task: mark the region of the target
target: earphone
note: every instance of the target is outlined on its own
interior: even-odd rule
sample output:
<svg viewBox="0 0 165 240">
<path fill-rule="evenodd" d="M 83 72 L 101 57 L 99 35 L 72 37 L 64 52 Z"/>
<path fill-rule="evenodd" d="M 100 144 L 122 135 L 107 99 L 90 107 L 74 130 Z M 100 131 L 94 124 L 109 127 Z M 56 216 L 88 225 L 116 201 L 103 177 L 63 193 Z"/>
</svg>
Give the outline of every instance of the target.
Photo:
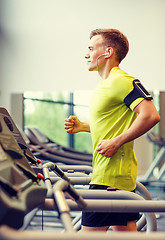
<svg viewBox="0 0 165 240">
<path fill-rule="evenodd" d="M 109 55 L 109 53 L 105 53 L 99 56 L 104 56 Z"/>
<path fill-rule="evenodd" d="M 105 56 L 109 56 L 111 54 L 111 50 L 108 54 L 108 52 L 103 54 L 99 55 L 96 60 L 97 62 L 97 70 L 98 68 L 98 61 L 100 57 Z"/>
<path fill-rule="evenodd" d="M 111 49 L 109 53 L 108 52 L 100 55 L 98 58 L 102 56 L 109 56 L 111 53 Z"/>
<path fill-rule="evenodd" d="M 103 56 L 105 56 L 109 55 L 109 53 L 105 53 L 100 55 L 96 58 L 98 59 Z"/>
</svg>

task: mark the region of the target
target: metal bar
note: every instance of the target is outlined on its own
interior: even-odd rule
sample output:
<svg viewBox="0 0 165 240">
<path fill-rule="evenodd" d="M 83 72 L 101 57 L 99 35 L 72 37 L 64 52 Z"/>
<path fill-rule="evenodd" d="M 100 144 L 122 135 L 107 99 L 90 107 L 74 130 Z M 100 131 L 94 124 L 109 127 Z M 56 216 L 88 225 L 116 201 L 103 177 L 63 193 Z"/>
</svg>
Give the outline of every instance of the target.
<svg viewBox="0 0 165 240">
<path fill-rule="evenodd" d="M 70 170 L 79 171 L 84 171 L 86 173 L 91 173 L 92 171 L 92 167 L 91 166 L 83 165 L 61 165 L 59 166 L 61 170 L 66 171 Z"/>
<path fill-rule="evenodd" d="M 138 220 L 136 224 L 137 228 L 137 231 L 139 231 L 145 226 L 147 222 L 146 219 L 145 214 L 143 214 L 139 220 Z"/>
<path fill-rule="evenodd" d="M 125 199 L 132 198 L 132 192 L 130 197 L 128 194 L 128 192 L 124 191 L 111 192 L 104 190 L 101 191 L 101 195 L 100 192 L 100 190 L 87 190 L 89 191 L 83 190 L 77 190 L 77 191 L 83 198 L 98 199 L 113 199 L 120 198 Z M 145 197 L 145 199 L 151 200 L 152 199 L 150 194 L 149 192 L 144 185 L 138 182 L 136 183 L 137 187 L 136 189 Z M 137 228 L 139 232 L 146 224 L 146 219 L 144 215 L 143 213 L 143 215 L 137 223 Z M 74 226 L 74 229 L 77 229 L 77 226 Z M 79 225 L 82 225 L 78 223 L 77 224 L 79 229 Z M 133 193 L 135 198 L 136 195 Z M 71 182 L 73 182 L 72 179 Z"/>
<path fill-rule="evenodd" d="M 161 180 L 164 175 L 165 171 L 165 163 L 164 163 L 160 170 L 158 175 L 157 178 L 158 181 L 162 181 Z"/>
<path fill-rule="evenodd" d="M 24 100 L 28 100 L 42 102 L 50 103 L 57 104 L 69 105 L 78 106 L 84 107 L 88 107 L 90 106 L 79 104 L 75 104 L 72 102 L 57 101 L 45 99 L 31 98 L 25 97 L 24 95 Z"/>
<path fill-rule="evenodd" d="M 63 212 L 65 213 L 61 214 L 60 218 L 65 228 L 65 231 L 70 232 L 75 232 L 75 231 L 73 227 L 73 226 L 69 212 Z"/>
<path fill-rule="evenodd" d="M 142 201 L 136 200 L 91 200 L 87 199 L 85 200 L 87 204 L 87 205 L 85 209 L 82 207 L 78 207 L 76 203 L 75 203 L 71 200 L 66 200 L 67 204 L 69 207 L 71 211 L 84 211 L 89 212 L 93 211 L 102 212 L 144 212 L 146 218 L 147 224 L 147 232 L 154 231 L 156 231 L 157 227 L 156 219 L 154 213 L 152 212 L 164 212 L 165 210 L 165 201 L 161 201 L 141 200 Z M 46 199 L 44 209 L 47 210 L 56 210 L 57 208 L 54 203 L 50 199 Z"/>
<path fill-rule="evenodd" d="M 165 201 L 161 200 L 157 201 L 145 200 L 141 201 L 137 200 L 101 200 L 103 199 L 95 200 L 88 199 L 84 200 L 87 202 L 87 207 L 84 209 L 79 207 L 76 203 L 69 199 L 66 199 L 67 203 L 70 209 L 74 211 L 79 211 L 84 210 L 89 212 L 90 211 L 98 211 L 102 212 L 106 211 L 115 212 L 165 212 Z M 54 201 L 50 199 L 46 199 L 45 202 L 46 206 L 50 207 L 51 208 L 47 210 L 51 210 L 55 209 L 55 205 L 50 201 Z"/>
<path fill-rule="evenodd" d="M 69 116 L 74 115 L 74 111 L 73 98 L 73 93 L 70 93 L 70 102 L 71 104 L 69 106 L 69 110 L 68 114 Z M 74 148 L 74 140 L 75 138 L 74 133 L 73 135 L 72 133 L 68 135 L 68 145 L 70 148 Z"/>
<path fill-rule="evenodd" d="M 27 229 L 27 228 L 32 220 L 36 214 L 39 208 L 36 208 L 34 209 L 30 212 L 24 217 L 24 221 L 23 226 L 18 230 L 22 231 L 26 229 Z"/>
<path fill-rule="evenodd" d="M 165 154 L 165 147 L 162 147 L 158 153 L 156 157 L 153 161 L 149 168 L 143 177 L 139 177 L 138 180 L 141 181 L 148 181 L 152 174 L 154 169 L 161 161 Z"/>
<path fill-rule="evenodd" d="M 131 195 L 135 193 L 131 193 L 127 191 L 118 190 L 114 192 L 109 191 L 105 190 L 101 190 L 101 194 L 100 195 L 100 190 L 87 190 L 77 189 L 77 191 L 83 198 L 102 199 L 112 199 L 112 196 L 114 200 L 115 198 L 122 199 L 128 199 L 130 195 L 131 199 L 132 197 L 133 196 Z M 84 185 L 88 185 L 91 180 L 91 177 L 73 177 L 71 178 L 70 179 L 70 183 L 74 185 L 75 184 Z M 148 190 L 141 184 L 137 182 L 137 189 L 142 196 L 146 199 L 148 200 L 152 200 L 152 199 Z M 62 178 L 56 177 L 51 177 L 52 184 L 60 180 Z M 51 190 L 47 196 L 48 198 L 53 197 L 52 192 Z M 133 195 L 134 196 L 136 195 Z"/>
<path fill-rule="evenodd" d="M 63 191 L 65 191 L 69 193 L 74 199 L 80 208 L 85 211 L 89 211 L 88 206 L 89 208 L 89 202 L 88 202 L 82 198 L 79 194 L 67 181 L 61 180 L 60 179 L 53 187 L 53 191 L 55 202 L 56 204 L 57 202 L 58 211 L 62 214 L 70 211 L 65 207 L 68 206 L 68 205 L 65 198 L 64 197 Z M 112 196 L 117 195 L 119 196 L 114 198 L 120 199 L 124 197 L 128 199 L 138 199 L 138 202 L 144 202 L 142 197 L 134 193 L 126 191 L 118 191 L 116 192 L 111 194 Z M 156 231 L 157 227 L 156 219 L 154 213 L 146 213 L 146 211 L 145 210 L 145 215 L 147 222 L 147 232 Z M 129 202 L 129 200 L 122 200 L 122 205 L 121 203 L 117 205 L 117 208 L 118 212 L 128 212 L 128 207 L 124 206 L 125 211 L 119 209 L 123 206 L 123 201 Z M 98 209 L 97 201 L 95 200 L 92 202 L 92 206 L 96 209 L 92 209 L 92 211 L 97 211 L 99 213 L 100 209 Z M 101 211 L 104 209 L 104 211 L 108 210 L 103 207 L 105 207 L 105 201 L 107 202 L 106 200 L 101 200 L 104 201 L 104 205 L 102 206 L 101 207 Z M 89 192 L 91 192 L 93 195 L 94 191 L 95 190 L 93 190 Z M 111 202 L 112 204 L 112 201 L 108 200 L 108 203 Z M 113 211 L 113 203 L 111 207 Z M 135 212 L 133 211 L 135 210 L 131 211 L 129 212 Z M 130 209 L 130 205 L 129 203 L 129 207 Z M 98 192 L 97 195 L 98 197 Z M 151 200 L 146 200 L 149 201 Z"/>
<path fill-rule="evenodd" d="M 97 199 L 114 199 L 131 200 L 144 200 L 143 198 L 135 193 L 130 192 L 126 191 L 119 190 L 115 191 L 99 190 L 84 190 L 80 189 L 80 190 L 77 189 L 78 194 L 82 197 L 86 199 L 95 199 L 97 202 Z"/>
<path fill-rule="evenodd" d="M 163 232 L 153 232 L 149 233 L 141 232 L 83 232 L 81 231 L 77 233 L 78 232 L 71 232 L 61 233 L 54 231 L 50 232 L 44 231 L 46 232 L 28 231 L 18 231 L 10 228 L 6 226 L 1 226 L 0 229 L 0 240 L 43 240 L 47 239 L 48 240 L 81 240 L 112 240 L 143 240 L 164 240 L 165 238 L 165 233 Z"/>
<path fill-rule="evenodd" d="M 74 189 L 67 181 L 63 180 L 59 180 L 56 184 L 54 184 L 53 188 L 53 192 L 56 203 L 57 201 L 60 209 L 60 207 L 61 205 L 66 203 L 66 198 L 65 201 L 63 197 L 62 198 L 61 200 L 61 197 L 62 196 L 64 196 L 63 191 L 66 191 L 71 197 L 72 198 L 75 200 L 78 205 L 79 206 L 83 208 L 87 207 L 86 206 L 86 201 L 78 194 L 77 190 Z M 62 212 L 65 210 L 61 210 Z M 61 196 L 59 195 L 61 194 Z"/>
<path fill-rule="evenodd" d="M 61 176 L 55 172 L 55 174 L 52 172 L 50 172 L 50 177 L 57 177 L 57 176 L 61 178 L 59 179 L 63 179 L 69 182 L 70 182 L 70 178 L 75 177 L 89 177 L 89 175 L 83 172 L 79 172 L 70 171 L 66 172 L 65 172 L 63 176 Z"/>
<path fill-rule="evenodd" d="M 44 176 L 45 184 L 47 188 L 47 196 L 49 196 L 52 192 L 52 183 L 50 177 L 49 168 L 53 167 L 54 166 L 52 162 L 49 162 L 43 165 L 42 169 Z"/>
<path fill-rule="evenodd" d="M 149 191 L 148 190 L 143 184 L 137 181 L 136 182 L 136 190 L 147 200 L 152 200 L 152 198 Z"/>
<path fill-rule="evenodd" d="M 70 183 L 74 185 L 78 185 L 76 184 L 81 185 L 89 185 L 90 181 L 91 181 L 91 177 L 90 176 L 88 177 L 74 177 L 70 178 Z M 62 178 L 58 177 L 51 177 L 52 184 L 53 184 L 60 180 Z"/>
<path fill-rule="evenodd" d="M 66 202 L 63 191 L 67 191 L 74 199 L 77 203 L 79 206 L 84 208 L 86 205 L 85 201 L 84 200 L 68 182 L 63 180 L 59 180 L 56 184 L 54 184 L 53 188 L 54 200 L 57 205 L 60 216 L 61 221 L 62 221 L 66 231 L 74 231 L 72 221 L 70 216 L 69 211 L 70 210 Z"/>
</svg>

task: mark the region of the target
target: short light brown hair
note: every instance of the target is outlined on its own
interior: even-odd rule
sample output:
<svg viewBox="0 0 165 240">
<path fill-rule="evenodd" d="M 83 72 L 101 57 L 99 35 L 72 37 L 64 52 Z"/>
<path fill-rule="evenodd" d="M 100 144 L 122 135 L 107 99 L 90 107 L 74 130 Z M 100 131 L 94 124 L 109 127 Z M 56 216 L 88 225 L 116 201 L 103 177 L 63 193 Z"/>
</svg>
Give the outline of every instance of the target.
<svg viewBox="0 0 165 240">
<path fill-rule="evenodd" d="M 119 63 L 124 59 L 128 52 L 129 48 L 129 43 L 127 37 L 118 30 L 116 29 L 95 29 L 97 30 L 93 30 L 90 35 L 90 40 L 93 36 L 97 35 L 101 35 L 105 41 L 104 42 L 105 47 L 110 47 L 114 48 L 114 49 L 116 53 L 117 61 L 118 59 Z"/>
</svg>

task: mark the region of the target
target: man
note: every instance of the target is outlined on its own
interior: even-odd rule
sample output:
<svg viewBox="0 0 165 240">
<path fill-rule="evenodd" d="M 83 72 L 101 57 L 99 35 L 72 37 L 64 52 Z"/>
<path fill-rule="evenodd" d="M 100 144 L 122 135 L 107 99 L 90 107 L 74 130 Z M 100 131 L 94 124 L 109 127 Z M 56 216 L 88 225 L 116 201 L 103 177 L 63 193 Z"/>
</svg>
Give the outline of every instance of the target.
<svg viewBox="0 0 165 240">
<path fill-rule="evenodd" d="M 132 191 L 136 188 L 137 163 L 133 148 L 133 140 L 139 137 L 145 133 L 161 120 L 152 102 L 152 98 L 139 81 L 119 68 L 120 62 L 124 59 L 128 52 L 129 48 L 129 44 L 127 38 L 119 31 L 115 29 L 97 29 L 91 32 L 90 41 L 88 52 L 85 57 L 87 61 L 89 71 L 98 71 L 101 79 L 94 91 L 90 104 L 90 123 L 81 122 L 76 116 L 71 116 L 65 120 L 65 128 L 68 133 L 75 133 L 83 131 L 91 132 L 93 147 L 93 172 L 90 184 L 90 189 L 116 189 Z M 134 213 L 86 213 L 82 214 L 82 230 L 91 231 L 107 231 L 110 225 L 114 231 L 137 231 L 136 222 L 138 218 L 138 214 Z"/>
</svg>

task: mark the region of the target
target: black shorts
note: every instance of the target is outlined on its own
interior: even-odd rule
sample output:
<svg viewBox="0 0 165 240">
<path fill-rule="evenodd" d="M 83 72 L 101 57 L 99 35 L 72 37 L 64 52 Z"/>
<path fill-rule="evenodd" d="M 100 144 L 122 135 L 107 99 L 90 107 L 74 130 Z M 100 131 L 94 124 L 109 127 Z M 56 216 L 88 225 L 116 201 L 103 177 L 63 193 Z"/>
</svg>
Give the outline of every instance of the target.
<svg viewBox="0 0 165 240">
<path fill-rule="evenodd" d="M 139 213 L 128 213 L 122 212 L 124 213 L 108 212 L 83 212 L 82 215 L 82 224 L 83 226 L 94 227 L 112 226 L 116 225 L 117 226 L 126 226 L 129 221 L 135 221 L 139 219 Z M 89 189 L 105 189 L 109 188 L 107 186 L 99 185 L 90 185 Z"/>
</svg>

